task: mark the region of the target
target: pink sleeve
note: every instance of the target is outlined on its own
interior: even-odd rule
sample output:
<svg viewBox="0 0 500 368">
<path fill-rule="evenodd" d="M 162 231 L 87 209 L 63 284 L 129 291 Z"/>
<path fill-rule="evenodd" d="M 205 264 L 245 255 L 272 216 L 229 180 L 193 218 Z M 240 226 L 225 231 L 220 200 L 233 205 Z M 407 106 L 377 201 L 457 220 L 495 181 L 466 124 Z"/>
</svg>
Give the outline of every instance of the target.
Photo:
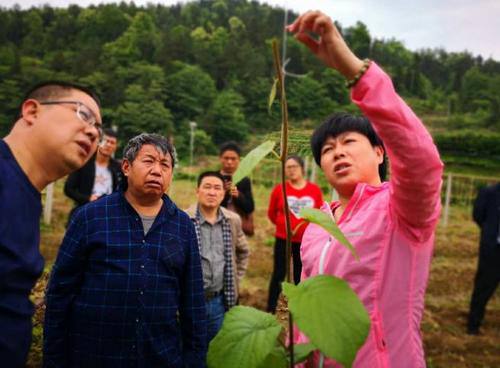
<svg viewBox="0 0 500 368">
<path fill-rule="evenodd" d="M 443 166 L 436 147 L 429 133 L 416 115 L 396 93 L 389 77 L 373 62 L 369 69 L 353 89 L 351 94 L 353 102 L 356 103 L 373 125 L 377 133 L 383 141 L 389 158 L 391 178 L 391 193 L 390 206 L 392 215 L 408 230 L 408 234 L 418 241 L 425 241 L 432 233 L 435 225 L 439 219 L 440 207 L 440 192 L 442 180 Z"/>
</svg>

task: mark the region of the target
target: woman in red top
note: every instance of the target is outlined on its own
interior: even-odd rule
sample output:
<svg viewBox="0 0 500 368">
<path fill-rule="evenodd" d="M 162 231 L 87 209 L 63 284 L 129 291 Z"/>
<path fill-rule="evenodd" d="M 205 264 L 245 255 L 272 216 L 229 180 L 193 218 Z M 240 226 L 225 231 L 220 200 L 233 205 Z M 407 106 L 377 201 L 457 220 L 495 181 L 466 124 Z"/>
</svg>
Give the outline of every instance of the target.
<svg viewBox="0 0 500 368">
<path fill-rule="evenodd" d="M 300 244 L 307 224 L 298 225 L 305 221 L 298 215 L 301 209 L 307 207 L 319 208 L 323 203 L 323 197 L 320 188 L 315 184 L 308 182 L 304 177 L 304 162 L 301 157 L 294 155 L 290 155 L 285 163 L 285 169 L 287 198 L 291 214 L 290 216 L 293 235 L 292 240 L 293 273 L 295 284 L 299 283 L 300 279 L 302 264 L 300 258 Z M 282 185 L 278 184 L 274 188 L 271 195 L 268 211 L 268 216 L 272 223 L 276 224 L 274 255 L 274 267 L 269 288 L 269 296 L 267 310 L 273 313 L 275 312 L 278 297 L 281 291 L 281 282 L 284 280 L 286 271 L 285 257 L 286 251 L 286 233 Z"/>
</svg>

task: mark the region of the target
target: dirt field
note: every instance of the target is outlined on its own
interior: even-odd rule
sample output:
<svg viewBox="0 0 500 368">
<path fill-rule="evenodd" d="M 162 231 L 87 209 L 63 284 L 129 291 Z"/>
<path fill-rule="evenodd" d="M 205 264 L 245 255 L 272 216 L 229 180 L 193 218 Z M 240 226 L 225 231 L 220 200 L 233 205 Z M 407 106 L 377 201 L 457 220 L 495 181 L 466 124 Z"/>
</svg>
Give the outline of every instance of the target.
<svg viewBox="0 0 500 368">
<path fill-rule="evenodd" d="M 465 333 L 465 321 L 477 259 L 478 228 L 471 222 L 469 212 L 459 208 L 452 208 L 451 217 L 447 228 L 439 227 L 436 239 L 436 246 L 426 298 L 426 305 L 422 326 L 428 368 L 463 368 L 467 367 L 496 368 L 500 367 L 500 296 L 498 291 L 489 304 L 481 336 L 470 336 Z M 265 309 L 267 298 L 267 289 L 272 267 L 273 228 L 266 217 L 266 210 L 270 189 L 261 186 L 253 189 L 257 204 L 255 217 L 257 233 L 250 239 L 251 257 L 247 274 L 242 285 L 241 304 L 253 306 L 260 309 Z M 41 250 L 49 266 L 54 261 L 63 232 L 67 214 L 71 207 L 70 201 L 65 198 L 61 190 L 62 184 L 58 183 L 56 190 L 52 226 L 43 226 Z M 36 315 L 32 350 L 30 354 L 29 367 L 40 367 L 41 355 L 41 326 L 43 318 L 43 292 L 46 276 L 33 292 L 33 299 L 39 307 Z M 175 181 L 170 194 L 182 209 L 187 207 L 192 199 L 195 185 L 189 181 Z"/>
</svg>

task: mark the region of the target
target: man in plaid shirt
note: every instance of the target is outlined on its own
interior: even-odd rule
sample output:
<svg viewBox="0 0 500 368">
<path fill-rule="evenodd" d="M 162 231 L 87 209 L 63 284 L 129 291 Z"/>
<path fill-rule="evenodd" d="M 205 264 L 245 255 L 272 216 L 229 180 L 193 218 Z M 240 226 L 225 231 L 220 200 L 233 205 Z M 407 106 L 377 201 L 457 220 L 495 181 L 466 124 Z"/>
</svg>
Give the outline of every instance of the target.
<svg viewBox="0 0 500 368">
<path fill-rule="evenodd" d="M 164 194 L 171 181 L 174 162 L 173 148 L 164 137 L 153 134 L 142 134 L 130 140 L 124 151 L 122 169 L 127 181 L 127 189 L 110 195 L 82 207 L 75 212 L 62 244 L 48 285 L 44 335 L 44 367 L 176 367 L 205 367 L 206 349 L 206 316 L 201 265 L 195 230 L 191 220 Z"/>
<path fill-rule="evenodd" d="M 238 297 L 238 286 L 245 273 L 248 262 L 249 251 L 246 237 L 242 229 L 241 220 L 238 214 L 226 209 L 220 206 L 225 194 L 223 175 L 218 172 L 209 171 L 199 174 L 196 196 L 199 201 L 186 210 L 194 224 L 199 243 L 203 275 L 203 280 L 207 313 L 207 329 L 208 343 L 215 337 L 222 326 L 225 311 L 236 305 Z"/>
</svg>

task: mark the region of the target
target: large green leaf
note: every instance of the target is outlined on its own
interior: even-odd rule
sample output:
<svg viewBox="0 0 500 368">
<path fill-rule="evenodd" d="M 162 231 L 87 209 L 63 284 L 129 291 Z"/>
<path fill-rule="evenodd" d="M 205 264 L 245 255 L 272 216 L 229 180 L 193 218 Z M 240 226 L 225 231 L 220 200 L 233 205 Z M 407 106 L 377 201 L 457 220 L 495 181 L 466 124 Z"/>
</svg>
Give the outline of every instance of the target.
<svg viewBox="0 0 500 368">
<path fill-rule="evenodd" d="M 236 306 L 226 313 L 221 331 L 216 336 L 210 343 L 207 362 L 209 367 L 214 368 L 257 368 L 261 366 L 278 345 L 278 336 L 283 328 L 273 315 L 258 310 L 250 307 L 240 306 Z"/>
<path fill-rule="evenodd" d="M 289 364 L 286 352 L 283 346 L 277 346 L 279 347 L 275 347 L 273 351 L 267 357 L 263 363 L 258 367 L 261 368 L 286 368 Z"/>
<path fill-rule="evenodd" d="M 266 141 L 257 147 L 247 154 L 240 164 L 237 170 L 233 175 L 233 184 L 235 185 L 245 177 L 248 176 L 258 163 L 272 151 L 274 147 L 275 143 L 272 141 Z"/>
<path fill-rule="evenodd" d="M 305 361 L 312 352 L 317 349 L 313 344 L 309 343 L 305 344 L 300 344 L 294 345 L 294 363 L 296 364 Z"/>
<path fill-rule="evenodd" d="M 299 213 L 302 218 L 312 223 L 319 225 L 329 233 L 342 244 L 349 249 L 358 262 L 359 258 L 353 246 L 338 227 L 330 216 L 322 211 L 318 209 L 312 208 L 303 208 Z"/>
<path fill-rule="evenodd" d="M 359 349 L 364 343 L 370 329 L 370 321 L 367 311 L 355 293 L 344 280 L 328 275 L 319 275 L 308 279 L 296 286 L 288 283 L 283 283 L 283 291 L 288 299 L 288 306 L 293 316 L 295 322 L 302 332 L 308 336 L 312 344 L 326 355 L 347 367 L 351 366 Z"/>
</svg>

